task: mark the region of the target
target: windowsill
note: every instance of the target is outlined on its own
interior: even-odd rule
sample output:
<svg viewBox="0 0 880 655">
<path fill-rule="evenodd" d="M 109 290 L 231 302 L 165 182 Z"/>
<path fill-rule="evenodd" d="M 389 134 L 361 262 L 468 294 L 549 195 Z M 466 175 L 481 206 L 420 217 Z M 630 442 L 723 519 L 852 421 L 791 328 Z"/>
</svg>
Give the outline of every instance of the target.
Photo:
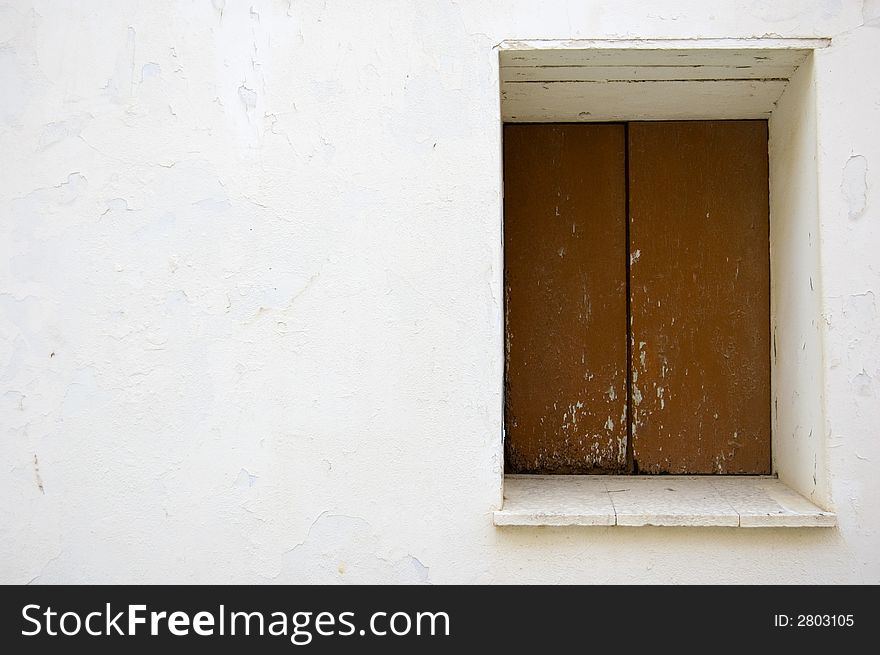
<svg viewBox="0 0 880 655">
<path fill-rule="evenodd" d="M 817 506 L 774 477 L 731 476 L 576 476 L 510 475 L 505 477 L 503 507 L 494 513 L 495 526 L 670 526 L 771 527 L 835 527 L 836 515 Z"/>
</svg>

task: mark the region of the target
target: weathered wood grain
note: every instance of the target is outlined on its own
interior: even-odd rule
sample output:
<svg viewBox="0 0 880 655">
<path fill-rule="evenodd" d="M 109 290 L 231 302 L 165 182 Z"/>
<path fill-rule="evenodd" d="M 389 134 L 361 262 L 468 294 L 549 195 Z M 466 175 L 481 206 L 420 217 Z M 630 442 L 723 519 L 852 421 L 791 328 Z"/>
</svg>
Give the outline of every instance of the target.
<svg viewBox="0 0 880 655">
<path fill-rule="evenodd" d="M 504 127 L 506 344 L 506 472 L 578 473 L 621 469 L 625 464 L 626 440 L 626 336 L 625 145 L 623 125 L 508 125 Z"/>
<path fill-rule="evenodd" d="M 693 473 L 762 474 L 770 472 L 769 246 L 767 123 L 763 121 L 718 121 L 710 122 L 632 123 L 629 127 L 629 148 L 632 423 L 633 458 L 640 473 Z"/>
</svg>

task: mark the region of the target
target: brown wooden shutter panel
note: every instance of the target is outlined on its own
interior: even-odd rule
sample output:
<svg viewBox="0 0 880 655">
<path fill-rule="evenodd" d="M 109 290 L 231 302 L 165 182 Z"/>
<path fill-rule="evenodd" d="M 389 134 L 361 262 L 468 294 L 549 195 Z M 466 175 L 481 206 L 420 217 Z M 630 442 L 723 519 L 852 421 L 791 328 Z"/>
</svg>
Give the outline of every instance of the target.
<svg viewBox="0 0 880 655">
<path fill-rule="evenodd" d="M 619 124 L 508 125 L 504 127 L 506 363 L 505 459 L 507 472 L 579 473 L 623 469 L 626 455 L 626 330 L 625 127 Z"/>
<path fill-rule="evenodd" d="M 628 141 L 629 155 L 632 414 L 633 459 L 643 473 L 770 473 L 769 245 L 767 121 L 631 122 Z"/>
</svg>

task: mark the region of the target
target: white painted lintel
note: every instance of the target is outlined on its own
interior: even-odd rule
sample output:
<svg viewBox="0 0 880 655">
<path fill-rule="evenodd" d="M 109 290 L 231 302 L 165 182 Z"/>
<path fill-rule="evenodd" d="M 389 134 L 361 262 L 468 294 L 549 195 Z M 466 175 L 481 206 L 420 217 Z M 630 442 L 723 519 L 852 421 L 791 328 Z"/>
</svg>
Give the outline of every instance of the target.
<svg viewBox="0 0 880 655">
<path fill-rule="evenodd" d="M 728 49 L 736 50 L 745 49 L 779 49 L 812 50 L 826 48 L 831 42 L 831 38 L 691 38 L 689 39 L 604 39 L 570 40 L 537 39 L 517 40 L 504 40 L 495 47 L 501 50 L 603 49 L 692 49 L 705 50 Z"/>
</svg>

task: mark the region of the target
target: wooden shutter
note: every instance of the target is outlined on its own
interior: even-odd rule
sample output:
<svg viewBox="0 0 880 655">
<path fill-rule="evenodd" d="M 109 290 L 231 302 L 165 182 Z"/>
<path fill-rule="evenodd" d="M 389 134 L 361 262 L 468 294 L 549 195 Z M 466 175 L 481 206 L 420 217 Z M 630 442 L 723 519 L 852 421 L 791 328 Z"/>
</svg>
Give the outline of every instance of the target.
<svg viewBox="0 0 880 655">
<path fill-rule="evenodd" d="M 768 143 L 766 121 L 633 122 L 629 127 L 629 148 L 632 423 L 633 458 L 639 472 L 651 473 L 770 473 L 770 441 Z"/>
<path fill-rule="evenodd" d="M 626 304 L 625 129 L 622 124 L 510 124 L 504 126 L 504 202 L 506 358 L 505 456 L 507 472 L 580 473 L 623 468 L 626 456 Z"/>
</svg>

